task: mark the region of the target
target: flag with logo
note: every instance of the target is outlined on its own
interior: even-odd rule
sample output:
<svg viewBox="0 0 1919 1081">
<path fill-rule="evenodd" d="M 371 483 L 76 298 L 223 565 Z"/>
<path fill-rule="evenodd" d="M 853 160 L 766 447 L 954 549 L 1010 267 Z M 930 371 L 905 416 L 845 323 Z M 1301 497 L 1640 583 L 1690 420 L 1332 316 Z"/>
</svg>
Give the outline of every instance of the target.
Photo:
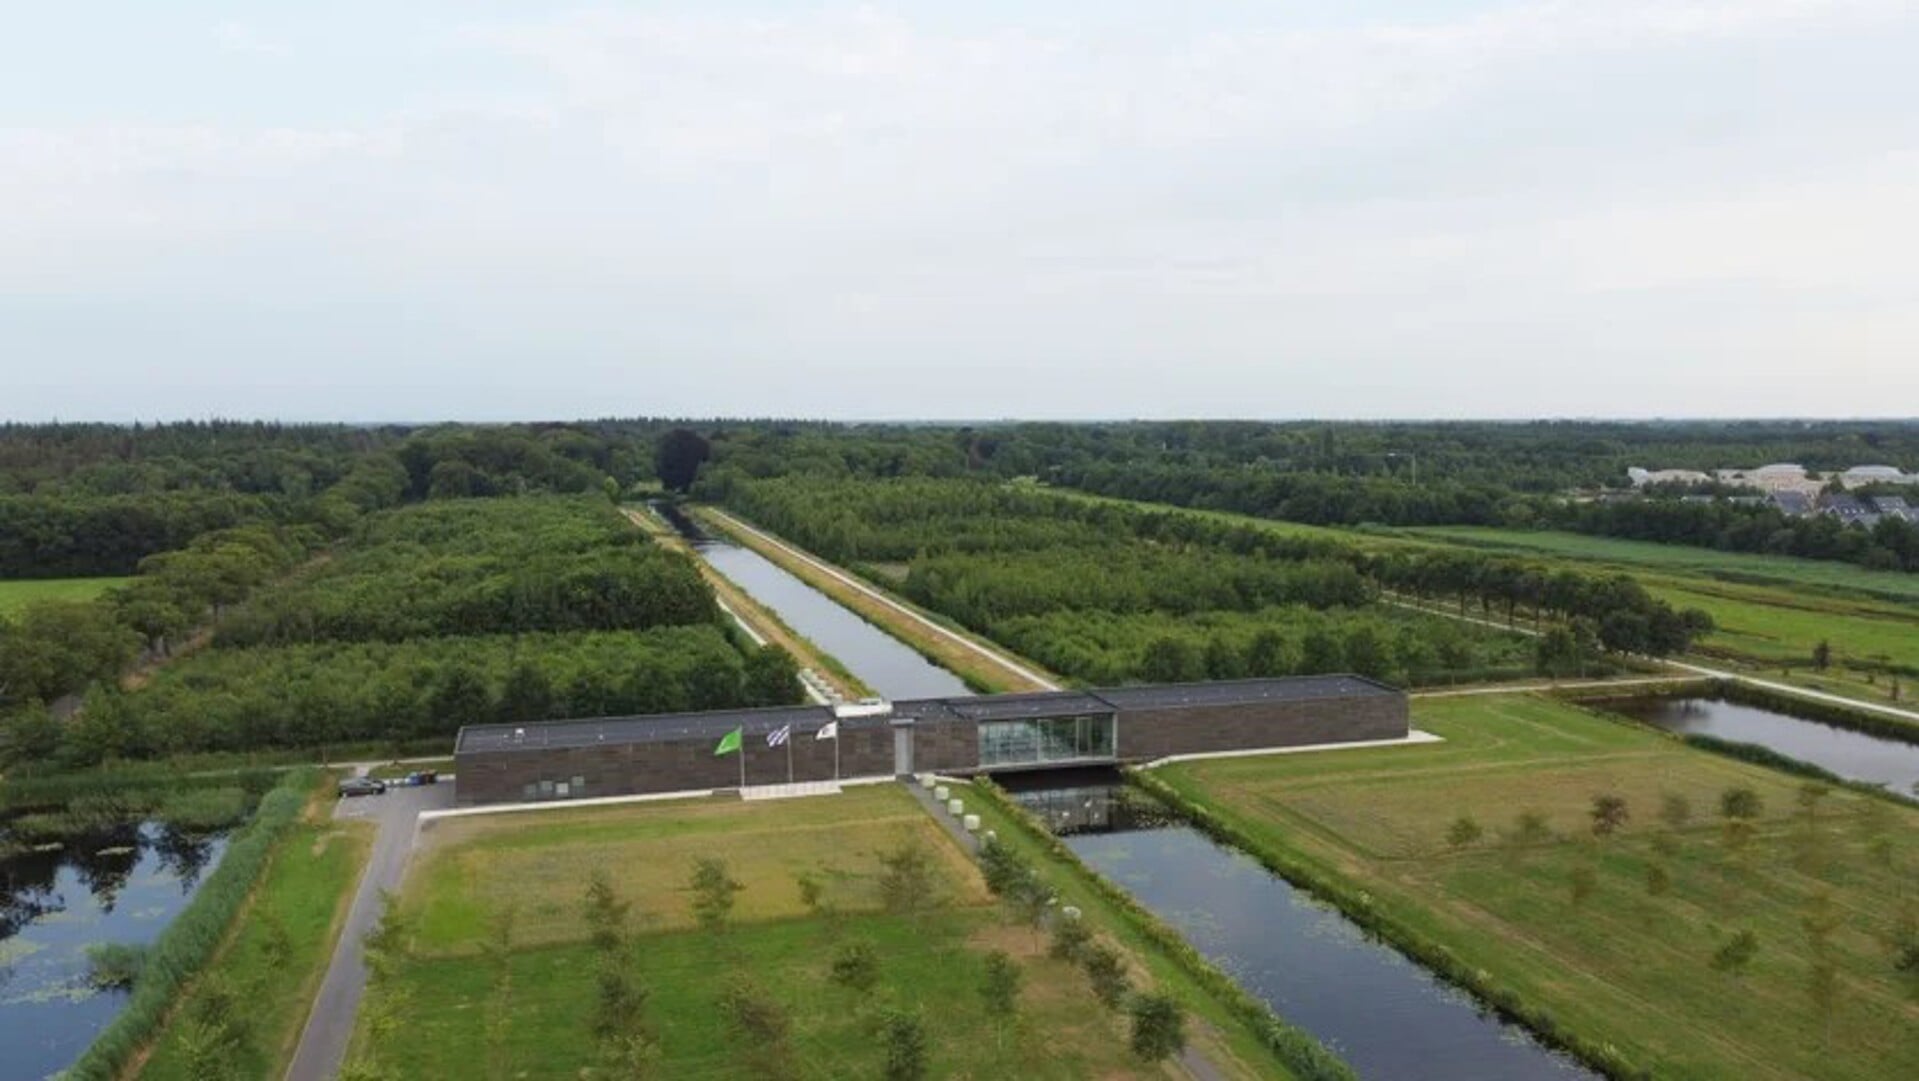
<svg viewBox="0 0 1919 1081">
<path fill-rule="evenodd" d="M 789 739 L 791 734 L 791 723 L 769 733 L 766 738 L 767 747 L 776 747 L 786 743 Z"/>
<path fill-rule="evenodd" d="M 816 740 L 836 739 L 838 731 L 838 721 L 828 722 L 816 732 Z"/>
<path fill-rule="evenodd" d="M 715 756 L 720 756 L 741 751 L 744 729 L 736 728 L 722 737 L 713 752 Z"/>
</svg>

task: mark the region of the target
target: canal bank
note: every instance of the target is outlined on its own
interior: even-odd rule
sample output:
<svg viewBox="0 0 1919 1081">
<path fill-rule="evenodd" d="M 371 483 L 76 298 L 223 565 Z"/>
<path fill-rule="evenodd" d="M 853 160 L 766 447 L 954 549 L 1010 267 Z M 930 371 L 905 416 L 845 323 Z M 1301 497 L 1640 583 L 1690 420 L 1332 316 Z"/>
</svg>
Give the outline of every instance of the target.
<svg viewBox="0 0 1919 1081">
<path fill-rule="evenodd" d="M 1201 831 L 1181 808 L 1158 797 L 1159 788 L 1132 785 L 1111 774 L 1079 776 L 1057 784 L 1032 775 L 1000 777 L 1012 786 L 1005 795 L 1088 869 L 1178 934 L 1207 963 L 1226 974 L 1262 1007 L 1345 1060 L 1360 1076 L 1471 1079 L 1589 1078 L 1597 1076 L 1571 1056 L 1547 1046 L 1530 1033 L 1268 868 L 1252 856 Z"/>
<path fill-rule="evenodd" d="M 972 693 L 963 681 L 756 552 L 709 534 L 677 508 L 663 503 L 658 509 L 699 558 L 791 629 L 854 675 L 858 683 L 887 699 L 939 698 Z"/>
</svg>

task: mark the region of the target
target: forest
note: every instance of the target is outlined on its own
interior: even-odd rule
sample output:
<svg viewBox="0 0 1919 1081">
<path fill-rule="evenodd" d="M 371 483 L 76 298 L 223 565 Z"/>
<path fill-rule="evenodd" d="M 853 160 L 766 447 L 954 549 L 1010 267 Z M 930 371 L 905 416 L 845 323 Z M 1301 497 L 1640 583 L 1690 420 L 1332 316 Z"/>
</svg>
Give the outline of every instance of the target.
<svg viewBox="0 0 1919 1081">
<path fill-rule="evenodd" d="M 834 480 L 795 476 L 762 480 L 715 477 L 703 490 L 756 522 L 820 554 L 892 583 L 904 595 L 1077 680 L 1091 683 L 1351 671 L 1414 684 L 1602 666 L 1599 649 L 1658 655 L 1680 652 L 1711 623 L 1701 612 L 1677 612 L 1625 576 L 1584 574 L 1502 556 L 1460 552 L 1387 552 L 1335 539 L 1299 537 L 1174 511 L 1155 511 L 1075 499 L 1033 487 L 963 479 Z M 1490 627 L 1464 631 L 1458 623 L 1418 609 L 1440 606 L 1540 629 L 1547 615 L 1566 626 L 1537 649 Z"/>
<path fill-rule="evenodd" d="M 652 429 L 640 424 L 614 438 L 571 426 L 373 430 L 213 424 L 127 430 L 73 425 L 0 429 L 0 458 L 10 470 L 0 501 L 0 551 L 19 557 L 5 575 L 22 579 L 132 572 L 128 582 L 87 601 L 36 601 L 0 621 L 0 764 L 70 767 L 129 756 L 447 738 L 467 720 L 738 705 L 798 698 L 790 660 L 735 640 L 688 559 L 654 547 L 620 517 L 608 497 L 651 479 Z"/>
</svg>

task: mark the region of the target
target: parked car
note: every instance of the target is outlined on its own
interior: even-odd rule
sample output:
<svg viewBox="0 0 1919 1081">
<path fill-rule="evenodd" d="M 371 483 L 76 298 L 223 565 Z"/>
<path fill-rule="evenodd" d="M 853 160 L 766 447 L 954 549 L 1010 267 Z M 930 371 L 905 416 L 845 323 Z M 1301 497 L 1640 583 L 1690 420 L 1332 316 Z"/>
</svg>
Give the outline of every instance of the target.
<svg viewBox="0 0 1919 1081">
<path fill-rule="evenodd" d="M 377 795 L 384 794 L 387 789 L 386 783 L 376 779 L 361 777 L 354 777 L 340 782 L 338 787 L 339 795 L 343 798 L 355 796 Z"/>
</svg>

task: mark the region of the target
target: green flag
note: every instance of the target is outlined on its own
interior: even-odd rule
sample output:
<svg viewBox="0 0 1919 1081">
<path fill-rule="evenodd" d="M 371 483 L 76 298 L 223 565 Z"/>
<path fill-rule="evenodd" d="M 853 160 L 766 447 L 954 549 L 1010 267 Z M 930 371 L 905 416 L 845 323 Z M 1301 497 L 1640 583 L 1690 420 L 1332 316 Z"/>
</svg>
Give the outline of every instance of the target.
<svg viewBox="0 0 1919 1081">
<path fill-rule="evenodd" d="M 742 728 L 737 728 L 722 737 L 714 751 L 714 755 L 718 756 L 740 751 L 742 746 Z"/>
</svg>

